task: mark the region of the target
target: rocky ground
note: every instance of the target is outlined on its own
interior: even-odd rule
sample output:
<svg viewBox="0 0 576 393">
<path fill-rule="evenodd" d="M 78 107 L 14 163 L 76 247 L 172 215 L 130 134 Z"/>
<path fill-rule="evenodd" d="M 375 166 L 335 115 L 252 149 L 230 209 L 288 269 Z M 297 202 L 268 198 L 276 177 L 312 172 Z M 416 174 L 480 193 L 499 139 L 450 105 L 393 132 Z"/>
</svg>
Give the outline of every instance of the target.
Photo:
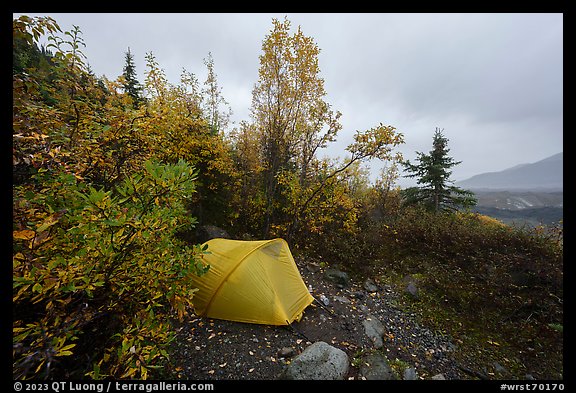
<svg viewBox="0 0 576 393">
<path fill-rule="evenodd" d="M 233 380 L 248 379 L 259 380 L 282 379 L 289 364 L 312 343 L 323 341 L 347 353 L 350 364 L 345 379 L 365 379 L 374 355 L 384 358 L 392 371 L 390 378 L 405 379 L 470 379 L 487 378 L 481 373 L 476 373 L 457 362 L 452 355 L 458 346 L 448 337 L 434 333 L 417 323 L 417 316 L 406 312 L 397 307 L 399 299 L 406 294 L 398 293 L 389 286 L 365 278 L 357 282 L 353 279 L 341 277 L 339 272 L 332 269 L 325 269 L 316 264 L 297 261 L 301 273 L 316 301 L 304 311 L 303 319 L 288 326 L 274 326 L 250 324 L 196 317 L 181 323 L 177 329 L 177 337 L 172 347 L 173 376 L 189 380 Z"/>
</svg>

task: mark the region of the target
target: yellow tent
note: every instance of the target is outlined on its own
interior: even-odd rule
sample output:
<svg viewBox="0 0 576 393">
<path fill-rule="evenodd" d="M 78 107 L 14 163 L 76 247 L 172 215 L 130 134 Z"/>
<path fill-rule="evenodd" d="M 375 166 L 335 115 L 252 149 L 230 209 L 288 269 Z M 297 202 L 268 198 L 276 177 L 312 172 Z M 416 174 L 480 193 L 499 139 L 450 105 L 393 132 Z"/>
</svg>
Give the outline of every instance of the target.
<svg viewBox="0 0 576 393">
<path fill-rule="evenodd" d="M 193 276 L 194 285 L 199 289 L 194 295 L 193 301 L 196 314 L 212 318 L 259 324 L 286 325 L 300 320 L 304 309 L 314 301 L 301 277 L 287 243 L 282 239 L 255 241 L 245 241 L 216 238 L 207 242 L 209 254 L 203 255 L 210 268 L 202 277 Z"/>
</svg>

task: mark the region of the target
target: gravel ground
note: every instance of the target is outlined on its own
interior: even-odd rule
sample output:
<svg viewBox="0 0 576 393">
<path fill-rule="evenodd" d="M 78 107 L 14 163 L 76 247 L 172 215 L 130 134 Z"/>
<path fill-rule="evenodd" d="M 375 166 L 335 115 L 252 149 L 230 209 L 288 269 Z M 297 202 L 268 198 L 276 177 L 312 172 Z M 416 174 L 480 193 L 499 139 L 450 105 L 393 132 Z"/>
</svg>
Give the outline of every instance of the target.
<svg viewBox="0 0 576 393">
<path fill-rule="evenodd" d="M 419 379 L 428 379 L 440 373 L 447 379 L 472 379 L 470 375 L 463 372 L 451 355 L 456 347 L 449 337 L 438 335 L 419 325 L 416 317 L 395 307 L 400 295 L 386 285 L 379 285 L 377 292 L 369 292 L 363 288 L 363 283 L 352 280 L 345 288 L 340 288 L 324 276 L 324 270 L 312 271 L 297 261 L 301 273 L 313 296 L 319 301 L 324 295 L 328 300 L 328 306 L 316 301 L 305 310 L 302 320 L 289 326 L 273 326 L 242 323 L 213 319 L 195 317 L 177 325 L 177 337 L 172 346 L 171 353 L 174 376 L 188 380 L 267 380 L 280 379 L 285 368 L 292 358 L 316 341 L 324 341 L 346 352 L 351 362 L 347 379 L 361 379 L 358 366 L 363 356 L 375 350 L 363 327 L 363 322 L 370 315 L 376 316 L 384 325 L 383 346 L 379 351 L 400 368 L 414 367 Z"/>
</svg>

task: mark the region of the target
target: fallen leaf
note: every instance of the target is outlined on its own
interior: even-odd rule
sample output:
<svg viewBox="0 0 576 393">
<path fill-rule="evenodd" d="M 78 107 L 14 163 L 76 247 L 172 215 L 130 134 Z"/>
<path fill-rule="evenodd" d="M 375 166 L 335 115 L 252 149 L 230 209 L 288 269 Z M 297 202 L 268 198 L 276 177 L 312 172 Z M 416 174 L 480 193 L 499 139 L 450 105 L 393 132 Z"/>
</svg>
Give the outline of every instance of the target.
<svg viewBox="0 0 576 393">
<path fill-rule="evenodd" d="M 30 240 L 35 237 L 35 232 L 31 230 L 25 229 L 26 230 L 17 231 L 13 231 L 13 238 L 16 239 L 26 240 Z"/>
<path fill-rule="evenodd" d="M 252 373 L 254 370 L 254 368 L 251 368 L 247 371 L 250 373 Z"/>
<path fill-rule="evenodd" d="M 227 365 L 227 362 L 224 363 L 219 365 L 219 367 L 223 368 L 224 367 Z"/>
</svg>

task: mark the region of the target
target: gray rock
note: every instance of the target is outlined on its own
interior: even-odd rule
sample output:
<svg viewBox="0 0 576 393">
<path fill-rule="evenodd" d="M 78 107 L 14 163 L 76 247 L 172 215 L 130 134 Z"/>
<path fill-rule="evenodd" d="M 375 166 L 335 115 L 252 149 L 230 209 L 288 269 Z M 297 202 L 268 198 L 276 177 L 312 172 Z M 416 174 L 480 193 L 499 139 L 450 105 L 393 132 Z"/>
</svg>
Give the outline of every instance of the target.
<svg viewBox="0 0 576 393">
<path fill-rule="evenodd" d="M 368 278 L 364 283 L 363 286 L 366 291 L 370 292 L 374 292 L 378 291 L 379 287 L 376 284 L 372 279 Z"/>
<path fill-rule="evenodd" d="M 403 380 L 418 380 L 418 376 L 414 367 L 409 367 L 405 369 L 403 375 Z"/>
<path fill-rule="evenodd" d="M 287 357 L 291 357 L 295 355 L 296 353 L 295 349 L 292 347 L 282 347 L 278 352 L 278 356 L 286 358 Z"/>
<path fill-rule="evenodd" d="M 418 298 L 418 289 L 415 283 L 416 282 L 410 281 L 407 285 L 405 289 L 406 292 L 410 295 L 415 298 Z"/>
<path fill-rule="evenodd" d="M 440 373 L 441 374 L 437 374 L 431 377 L 432 380 L 446 380 L 445 376 L 444 375 Z"/>
<path fill-rule="evenodd" d="M 338 288 L 343 288 L 349 285 L 349 275 L 345 272 L 332 268 L 330 268 L 325 271 L 324 275 L 326 279 L 335 283 Z"/>
<path fill-rule="evenodd" d="M 333 296 L 334 300 L 344 304 L 349 304 L 352 302 L 349 299 L 343 296 Z"/>
<path fill-rule="evenodd" d="M 394 372 L 390 367 L 386 358 L 382 355 L 378 353 L 374 353 L 365 357 L 362 362 L 360 366 L 360 374 L 368 380 L 396 380 L 397 378 Z"/>
<path fill-rule="evenodd" d="M 311 262 L 307 264 L 306 263 L 306 268 L 309 272 L 314 273 L 318 272 L 321 268 L 319 264 L 317 263 Z"/>
<path fill-rule="evenodd" d="M 366 319 L 362 322 L 365 330 L 365 332 L 368 337 L 372 342 L 375 348 L 379 349 L 383 347 L 383 341 L 382 337 L 385 331 L 384 327 L 380 321 L 373 315 L 368 315 Z"/>
<path fill-rule="evenodd" d="M 329 300 L 325 295 L 321 294 L 320 297 L 319 296 L 321 302 L 326 306 L 328 306 L 330 302 L 329 301 Z"/>
<path fill-rule="evenodd" d="M 493 366 L 496 373 L 503 375 L 508 374 L 508 370 L 503 366 L 499 363 L 495 361 L 494 363 L 493 361 Z"/>
<path fill-rule="evenodd" d="M 364 299 L 365 295 L 362 291 L 356 291 L 351 294 L 351 296 L 354 298 L 360 300 Z"/>
<path fill-rule="evenodd" d="M 309 346 L 300 354 L 293 358 L 292 362 L 288 365 L 284 374 L 284 378 L 294 380 L 343 380 L 347 374 L 349 369 L 349 360 L 347 354 L 343 351 L 324 342 L 320 341 Z"/>
<path fill-rule="evenodd" d="M 229 239 L 230 235 L 223 229 L 213 225 L 201 225 L 196 230 L 196 237 L 198 243 L 203 243 L 211 239 L 216 238 L 222 238 Z"/>
</svg>

